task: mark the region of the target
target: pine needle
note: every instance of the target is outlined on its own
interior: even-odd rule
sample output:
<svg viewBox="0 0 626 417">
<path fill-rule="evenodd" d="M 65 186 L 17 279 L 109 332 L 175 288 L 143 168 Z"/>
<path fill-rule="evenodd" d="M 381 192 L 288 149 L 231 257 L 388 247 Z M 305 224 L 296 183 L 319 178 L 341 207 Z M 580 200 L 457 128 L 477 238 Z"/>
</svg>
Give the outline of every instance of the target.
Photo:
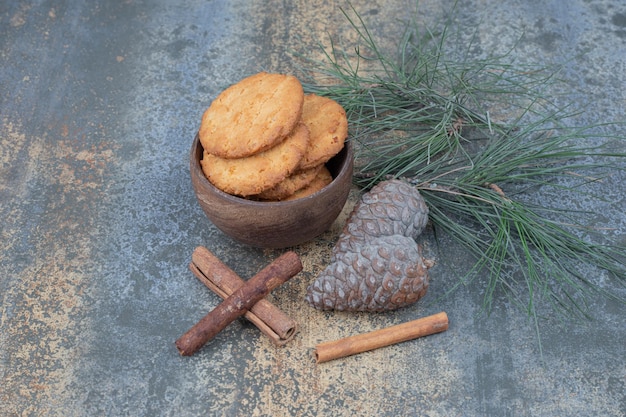
<svg viewBox="0 0 626 417">
<path fill-rule="evenodd" d="M 322 61 L 307 60 L 301 76 L 306 91 L 335 99 L 345 108 L 349 119 L 350 137 L 358 146 L 356 182 L 366 189 L 387 178 L 404 178 L 420 190 L 430 208 L 430 218 L 437 236 L 446 233 L 463 245 L 477 260 L 470 271 L 462 275 L 458 285 L 464 285 L 482 274 L 487 276 L 483 308 L 490 311 L 496 294 L 502 292 L 538 322 L 538 303 L 543 302 L 567 316 L 575 315 L 587 317 L 586 297 L 593 293 L 618 299 L 581 271 L 581 265 L 591 265 L 605 272 L 612 282 L 626 284 L 626 248 L 611 244 L 599 244 L 590 238 L 594 232 L 577 219 L 577 214 L 554 207 L 538 206 L 525 202 L 528 193 L 549 187 L 560 193 L 589 193 L 586 189 L 618 170 L 626 170 L 626 153 L 613 151 L 608 147 L 612 140 L 624 144 L 622 137 L 604 138 L 605 145 L 582 146 L 602 129 L 602 124 L 578 127 L 569 125 L 578 113 L 549 100 L 541 94 L 558 81 L 558 71 L 548 68 L 507 64 L 508 55 L 469 60 L 468 55 L 448 57 L 445 52 L 450 26 L 448 21 L 439 32 L 420 28 L 414 19 L 409 21 L 395 51 L 389 54 L 381 49 L 365 22 L 350 5 L 343 13 L 359 39 L 353 53 L 331 41 Z M 488 111 L 495 106 L 507 106 L 510 120 L 496 122 Z"/>
</svg>

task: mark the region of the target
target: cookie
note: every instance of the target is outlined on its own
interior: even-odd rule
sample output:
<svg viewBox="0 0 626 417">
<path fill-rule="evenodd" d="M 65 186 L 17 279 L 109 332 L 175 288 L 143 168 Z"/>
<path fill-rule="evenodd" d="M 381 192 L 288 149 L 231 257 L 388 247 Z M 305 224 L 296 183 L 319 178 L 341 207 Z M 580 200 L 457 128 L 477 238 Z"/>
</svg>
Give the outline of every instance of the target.
<svg viewBox="0 0 626 417">
<path fill-rule="evenodd" d="M 309 129 L 311 139 L 306 153 L 300 165 L 300 169 L 306 169 L 323 164 L 335 155 L 343 148 L 348 132 L 348 124 L 345 109 L 335 101 L 325 97 L 309 94 L 304 97 L 302 120 Z"/>
<path fill-rule="evenodd" d="M 221 92 L 203 114 L 198 136 L 203 147 L 208 153 L 223 158 L 238 158 L 247 157 L 269 149 L 284 139 L 300 121 L 304 97 L 302 85 L 295 76 L 262 72 L 244 79 Z"/>
<path fill-rule="evenodd" d="M 321 190 L 325 187 L 332 182 L 333 179 L 331 174 L 328 169 L 323 165 L 322 168 L 311 183 L 297 191 L 293 194 L 282 201 L 288 201 L 306 197 L 315 193 Z"/>
<path fill-rule="evenodd" d="M 281 200 L 286 198 L 311 183 L 316 177 L 319 171 L 322 169 L 323 165 L 295 172 L 284 180 L 279 183 L 275 186 L 263 192 L 256 196 L 258 199 L 265 200 Z"/>
<path fill-rule="evenodd" d="M 249 157 L 233 159 L 222 158 L 211 154 L 205 150 L 201 163 L 203 172 L 212 184 L 227 193 L 244 197 L 258 194 L 265 190 L 273 187 L 282 181 L 296 170 L 307 148 L 309 140 L 309 132 L 305 125 L 300 122 L 288 137 L 277 145 L 267 150 Z"/>
</svg>

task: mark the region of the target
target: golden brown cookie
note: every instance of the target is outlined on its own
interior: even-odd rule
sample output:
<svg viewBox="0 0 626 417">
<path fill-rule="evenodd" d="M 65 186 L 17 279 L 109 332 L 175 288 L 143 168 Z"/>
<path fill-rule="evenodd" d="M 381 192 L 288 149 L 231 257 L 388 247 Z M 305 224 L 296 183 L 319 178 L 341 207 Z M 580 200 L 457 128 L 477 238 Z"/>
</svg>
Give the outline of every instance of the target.
<svg viewBox="0 0 626 417">
<path fill-rule="evenodd" d="M 316 177 L 319 171 L 323 168 L 323 164 L 309 169 L 297 171 L 270 189 L 264 191 L 258 195 L 256 197 L 262 200 L 282 200 L 311 183 Z"/>
<path fill-rule="evenodd" d="M 325 163 L 342 149 L 348 133 L 348 124 L 345 109 L 335 101 L 325 97 L 309 94 L 304 97 L 302 120 L 309 129 L 311 139 L 306 153 L 300 166 L 300 169 L 305 169 Z"/>
<path fill-rule="evenodd" d="M 231 159 L 221 158 L 205 151 L 201 163 L 203 172 L 216 187 L 230 194 L 244 196 L 256 195 L 267 189 L 275 186 L 296 170 L 306 150 L 309 140 L 308 130 L 304 124 L 300 123 L 285 140 L 270 149 L 246 158 Z"/>
<path fill-rule="evenodd" d="M 240 158 L 250 156 L 268 149 L 280 142 L 293 130 L 301 118 L 304 95 L 302 86 L 295 76 L 262 72 L 246 78 L 228 88 L 218 95 L 203 115 L 199 131 L 199 138 L 203 147 L 208 153 L 223 158 Z"/>
<path fill-rule="evenodd" d="M 288 201 L 297 199 L 309 196 L 322 189 L 332 182 L 333 179 L 331 174 L 327 168 L 323 166 L 316 176 L 314 180 L 306 186 L 298 190 L 293 194 L 282 201 Z"/>
</svg>

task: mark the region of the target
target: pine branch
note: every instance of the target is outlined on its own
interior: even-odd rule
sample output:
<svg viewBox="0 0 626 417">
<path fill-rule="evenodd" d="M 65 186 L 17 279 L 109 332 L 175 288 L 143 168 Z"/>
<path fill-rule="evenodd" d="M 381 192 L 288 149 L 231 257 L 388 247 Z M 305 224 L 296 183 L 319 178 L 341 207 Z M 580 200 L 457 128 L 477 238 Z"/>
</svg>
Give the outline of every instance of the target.
<svg viewBox="0 0 626 417">
<path fill-rule="evenodd" d="M 404 178 L 420 190 L 430 207 L 430 217 L 438 236 L 444 231 L 462 244 L 477 259 L 470 271 L 459 279 L 460 285 L 480 274 L 488 276 L 483 304 L 486 311 L 491 308 L 496 290 L 501 289 L 537 321 L 537 302 L 543 301 L 566 315 L 576 314 L 586 315 L 585 300 L 590 293 L 617 298 L 579 270 L 581 264 L 591 265 L 605 272 L 615 283 L 626 284 L 626 248 L 611 244 L 600 244 L 578 235 L 577 231 L 594 232 L 576 219 L 576 214 L 553 207 L 537 207 L 525 202 L 524 196 L 539 188 L 551 187 L 560 193 L 588 193 L 585 189 L 620 170 L 626 170 L 626 153 L 609 149 L 610 138 L 624 148 L 624 137 L 603 138 L 604 145 L 580 146 L 608 124 L 570 126 L 578 112 L 557 105 L 543 94 L 558 81 L 558 70 L 543 67 L 516 66 L 507 62 L 508 55 L 473 60 L 447 56 L 449 21 L 440 32 L 419 28 L 414 19 L 408 21 L 395 53 L 389 54 L 382 50 L 361 17 L 351 5 L 343 14 L 360 39 L 352 54 L 346 48 L 332 42 L 323 62 L 308 60 L 301 77 L 306 91 L 331 97 L 344 106 L 349 119 L 350 137 L 358 146 L 356 182 L 366 188 L 388 178 Z M 511 112 L 509 121 L 493 121 L 488 109 L 504 104 Z"/>
</svg>

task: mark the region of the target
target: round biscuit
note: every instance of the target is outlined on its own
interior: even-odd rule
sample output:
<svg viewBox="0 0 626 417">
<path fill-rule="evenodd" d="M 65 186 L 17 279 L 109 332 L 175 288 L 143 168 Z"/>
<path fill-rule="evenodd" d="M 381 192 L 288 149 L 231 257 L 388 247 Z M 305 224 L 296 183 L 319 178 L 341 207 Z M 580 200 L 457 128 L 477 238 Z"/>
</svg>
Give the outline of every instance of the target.
<svg viewBox="0 0 626 417">
<path fill-rule="evenodd" d="M 298 190 L 290 196 L 282 200 L 285 201 L 289 201 L 309 196 L 321 190 L 325 187 L 332 182 L 333 178 L 330 172 L 326 167 L 327 166 L 322 166 L 322 168 L 315 177 L 313 181 L 306 186 Z"/>
<path fill-rule="evenodd" d="M 309 138 L 308 128 L 300 122 L 287 138 L 275 146 L 267 150 L 249 157 L 233 159 L 220 158 L 205 151 L 201 162 L 202 170 L 212 184 L 227 193 L 244 197 L 258 194 L 267 189 L 275 186 L 296 170 L 303 156 L 308 144 Z"/>
<path fill-rule="evenodd" d="M 302 120 L 309 129 L 311 139 L 304 157 L 300 165 L 300 169 L 305 169 L 323 164 L 339 152 L 343 147 L 348 134 L 348 124 L 345 111 L 341 105 L 332 99 L 313 94 L 309 94 L 304 97 Z"/>
<path fill-rule="evenodd" d="M 199 139 L 204 149 L 211 154 L 224 158 L 240 158 L 250 156 L 270 148 L 284 139 L 295 127 L 301 118 L 304 95 L 302 85 L 295 76 L 262 72 L 246 78 L 222 91 L 203 114 L 199 132 Z"/>
<path fill-rule="evenodd" d="M 273 187 L 260 193 L 256 197 L 263 200 L 281 200 L 291 195 L 304 187 L 313 181 L 324 165 L 314 167 L 304 170 L 298 170 Z"/>
</svg>

